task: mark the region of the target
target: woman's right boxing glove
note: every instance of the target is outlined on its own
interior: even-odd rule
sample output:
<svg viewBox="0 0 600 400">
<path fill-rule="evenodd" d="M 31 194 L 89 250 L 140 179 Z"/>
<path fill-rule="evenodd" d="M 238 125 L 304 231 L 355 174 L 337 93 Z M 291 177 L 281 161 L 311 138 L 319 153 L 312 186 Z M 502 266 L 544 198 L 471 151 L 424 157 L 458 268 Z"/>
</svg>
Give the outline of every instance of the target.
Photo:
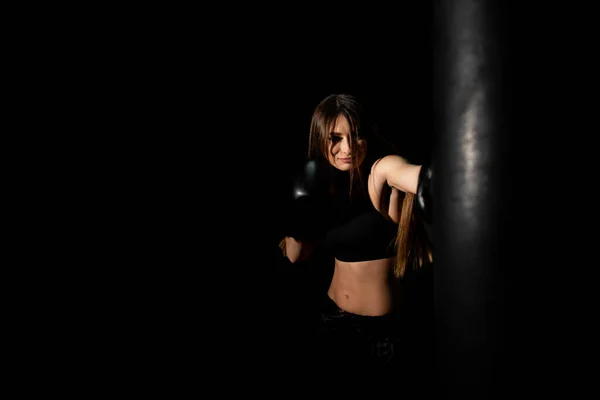
<svg viewBox="0 0 600 400">
<path fill-rule="evenodd" d="M 298 172 L 295 177 L 293 184 L 292 202 L 288 217 L 286 236 L 292 237 L 298 240 L 312 240 L 320 238 L 328 228 L 332 209 L 331 201 L 335 175 L 334 167 L 327 161 L 323 159 L 314 159 L 306 162 Z"/>
</svg>

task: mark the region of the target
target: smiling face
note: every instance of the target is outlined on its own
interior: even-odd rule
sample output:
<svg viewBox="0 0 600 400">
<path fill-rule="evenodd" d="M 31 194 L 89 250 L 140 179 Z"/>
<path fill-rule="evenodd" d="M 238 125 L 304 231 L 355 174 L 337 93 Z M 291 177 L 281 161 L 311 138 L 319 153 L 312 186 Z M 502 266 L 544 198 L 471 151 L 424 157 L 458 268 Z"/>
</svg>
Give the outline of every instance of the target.
<svg viewBox="0 0 600 400">
<path fill-rule="evenodd" d="M 345 116 L 340 114 L 336 119 L 332 129 L 327 136 L 327 157 L 330 163 L 336 168 L 343 171 L 350 171 L 353 167 L 357 168 L 361 165 L 365 158 L 366 152 L 366 140 L 355 134 L 353 135 L 349 121 Z"/>
<path fill-rule="evenodd" d="M 367 144 L 366 136 L 368 132 L 364 130 L 365 116 L 361 105 L 356 97 L 344 94 L 329 96 L 319 103 L 314 112 L 311 121 L 309 143 L 309 158 L 324 157 L 336 168 L 342 171 L 350 171 L 354 175 L 352 171 L 357 170 L 363 162 L 366 156 Z"/>
</svg>

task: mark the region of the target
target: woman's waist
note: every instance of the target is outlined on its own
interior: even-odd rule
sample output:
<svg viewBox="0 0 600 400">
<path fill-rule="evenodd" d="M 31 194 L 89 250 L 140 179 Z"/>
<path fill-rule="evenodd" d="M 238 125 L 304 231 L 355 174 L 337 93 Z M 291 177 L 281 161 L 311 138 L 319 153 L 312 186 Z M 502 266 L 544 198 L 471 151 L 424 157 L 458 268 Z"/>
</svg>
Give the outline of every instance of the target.
<svg viewBox="0 0 600 400">
<path fill-rule="evenodd" d="M 373 285 L 351 286 L 338 285 L 333 280 L 326 295 L 343 311 L 366 316 L 381 316 L 391 312 L 399 307 L 401 297 L 399 291 L 391 285 Z"/>
<path fill-rule="evenodd" d="M 360 315 L 371 316 L 385 315 L 393 310 L 396 306 L 396 299 L 398 298 L 391 287 L 387 286 L 377 288 L 373 287 L 366 287 L 361 290 L 356 290 L 352 288 L 336 286 L 332 283 L 326 295 L 342 310 Z"/>
<path fill-rule="evenodd" d="M 329 297 L 343 310 L 362 315 L 382 315 L 391 311 L 397 304 L 400 288 L 399 283 L 393 276 L 392 270 L 394 258 L 349 263 L 336 260 L 333 275 L 328 292 Z"/>
</svg>

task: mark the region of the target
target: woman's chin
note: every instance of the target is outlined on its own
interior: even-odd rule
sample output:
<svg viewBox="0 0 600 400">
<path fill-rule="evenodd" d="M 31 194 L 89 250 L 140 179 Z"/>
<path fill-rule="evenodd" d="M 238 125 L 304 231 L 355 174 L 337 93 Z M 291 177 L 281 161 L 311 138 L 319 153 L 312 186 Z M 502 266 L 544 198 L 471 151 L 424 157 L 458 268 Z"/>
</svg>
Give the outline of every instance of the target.
<svg viewBox="0 0 600 400">
<path fill-rule="evenodd" d="M 337 162 L 335 165 L 337 169 L 341 170 L 342 171 L 350 171 L 352 168 L 352 164 L 350 163 Z"/>
</svg>

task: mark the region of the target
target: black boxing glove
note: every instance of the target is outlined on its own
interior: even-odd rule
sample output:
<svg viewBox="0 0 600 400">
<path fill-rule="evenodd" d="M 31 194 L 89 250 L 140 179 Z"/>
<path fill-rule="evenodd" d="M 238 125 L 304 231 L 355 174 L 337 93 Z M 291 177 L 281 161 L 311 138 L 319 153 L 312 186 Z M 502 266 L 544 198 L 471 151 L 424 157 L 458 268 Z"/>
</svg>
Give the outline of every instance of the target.
<svg viewBox="0 0 600 400">
<path fill-rule="evenodd" d="M 417 207 L 426 223 L 432 225 L 433 223 L 433 163 L 427 163 L 422 165 L 420 170 L 416 195 Z"/>
<path fill-rule="evenodd" d="M 332 199 L 335 177 L 335 169 L 329 162 L 323 159 L 314 159 L 306 162 L 295 176 L 293 183 L 292 201 L 286 226 L 286 236 L 292 237 L 297 240 L 317 240 L 324 234 L 331 221 Z"/>
</svg>

